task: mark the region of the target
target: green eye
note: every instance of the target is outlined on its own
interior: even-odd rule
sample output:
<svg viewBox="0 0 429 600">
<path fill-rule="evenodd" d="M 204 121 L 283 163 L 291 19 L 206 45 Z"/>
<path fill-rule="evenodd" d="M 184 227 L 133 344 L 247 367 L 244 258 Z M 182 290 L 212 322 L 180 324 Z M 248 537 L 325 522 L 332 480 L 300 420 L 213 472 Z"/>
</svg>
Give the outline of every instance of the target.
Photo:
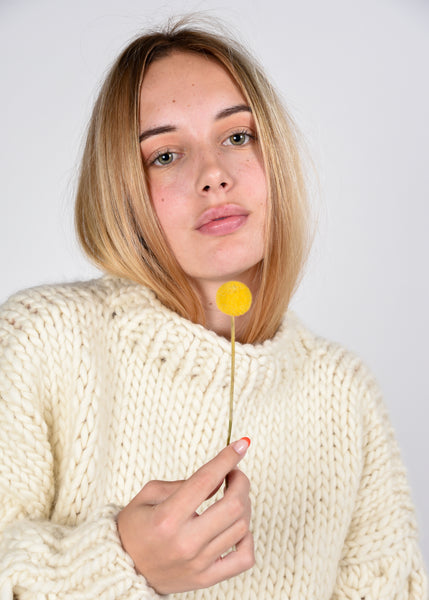
<svg viewBox="0 0 429 600">
<path fill-rule="evenodd" d="M 161 154 L 153 161 L 155 165 L 156 164 L 162 165 L 166 165 L 170 164 L 173 160 L 175 155 L 171 152 L 165 152 Z"/>
<path fill-rule="evenodd" d="M 240 145 L 244 144 L 249 136 L 245 133 L 235 133 L 229 137 L 229 139 L 232 145 Z"/>
</svg>

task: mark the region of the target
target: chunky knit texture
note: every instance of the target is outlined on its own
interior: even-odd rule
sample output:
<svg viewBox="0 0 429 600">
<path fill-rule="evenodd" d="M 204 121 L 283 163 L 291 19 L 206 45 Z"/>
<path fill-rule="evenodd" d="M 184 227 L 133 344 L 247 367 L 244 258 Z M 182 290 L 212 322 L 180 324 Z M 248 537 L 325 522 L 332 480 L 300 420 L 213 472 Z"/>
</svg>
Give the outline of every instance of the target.
<svg viewBox="0 0 429 600">
<path fill-rule="evenodd" d="M 0 320 L 0 525 L 0 599 L 45 599 L 144 599 L 158 597 L 134 569 L 130 557 L 121 549 L 114 518 L 148 480 L 186 478 L 223 447 L 227 430 L 229 382 L 229 341 L 183 319 L 162 306 L 151 291 L 132 283 L 108 276 L 95 282 L 40 288 L 16 295 L 2 309 Z M 184 599 L 425 600 L 426 579 L 417 542 L 414 516 L 404 471 L 386 412 L 374 381 L 360 361 L 340 347 L 311 334 L 289 313 L 274 339 L 257 346 L 236 344 L 236 397 L 233 438 L 249 435 L 253 443 L 241 465 L 251 482 L 256 565 L 246 573 L 208 589 L 176 596 Z"/>
</svg>

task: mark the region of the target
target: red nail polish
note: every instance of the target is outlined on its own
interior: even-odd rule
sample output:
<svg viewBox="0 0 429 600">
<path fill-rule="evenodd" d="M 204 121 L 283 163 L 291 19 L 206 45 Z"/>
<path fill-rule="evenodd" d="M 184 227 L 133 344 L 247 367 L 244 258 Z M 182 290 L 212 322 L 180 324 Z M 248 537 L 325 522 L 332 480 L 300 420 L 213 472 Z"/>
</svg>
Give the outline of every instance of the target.
<svg viewBox="0 0 429 600">
<path fill-rule="evenodd" d="M 250 444 L 250 439 L 247 437 L 243 437 L 236 441 L 231 444 L 231 445 L 238 454 L 243 455 L 246 453 L 248 448 Z"/>
</svg>

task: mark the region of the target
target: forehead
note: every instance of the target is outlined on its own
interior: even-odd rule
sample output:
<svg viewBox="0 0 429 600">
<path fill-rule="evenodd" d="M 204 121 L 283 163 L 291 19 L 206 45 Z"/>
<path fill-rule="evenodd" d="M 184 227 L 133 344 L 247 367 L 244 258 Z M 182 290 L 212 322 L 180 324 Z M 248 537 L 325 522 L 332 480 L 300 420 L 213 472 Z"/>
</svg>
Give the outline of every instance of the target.
<svg viewBox="0 0 429 600">
<path fill-rule="evenodd" d="M 223 65 L 214 58 L 201 54 L 189 52 L 175 51 L 169 55 L 156 60 L 150 64 L 144 76 L 141 88 L 140 101 L 141 108 L 144 112 L 168 106 L 172 108 L 185 108 L 197 103 L 205 105 L 212 100 L 217 103 L 244 102 L 244 97 L 236 82 Z"/>
</svg>

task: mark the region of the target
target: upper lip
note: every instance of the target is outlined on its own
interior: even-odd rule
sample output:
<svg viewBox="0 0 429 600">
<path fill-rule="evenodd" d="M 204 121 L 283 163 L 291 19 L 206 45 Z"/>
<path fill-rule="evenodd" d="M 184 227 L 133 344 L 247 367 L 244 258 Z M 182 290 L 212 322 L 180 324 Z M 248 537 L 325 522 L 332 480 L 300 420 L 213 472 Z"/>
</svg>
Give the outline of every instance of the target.
<svg viewBox="0 0 429 600">
<path fill-rule="evenodd" d="M 242 215 L 246 216 L 250 213 L 242 207 L 238 205 L 232 204 L 227 204 L 219 206 L 210 208 L 204 211 L 198 219 L 195 226 L 195 229 L 199 229 L 206 224 L 217 219 L 226 218 L 232 216 L 238 216 Z"/>
</svg>

